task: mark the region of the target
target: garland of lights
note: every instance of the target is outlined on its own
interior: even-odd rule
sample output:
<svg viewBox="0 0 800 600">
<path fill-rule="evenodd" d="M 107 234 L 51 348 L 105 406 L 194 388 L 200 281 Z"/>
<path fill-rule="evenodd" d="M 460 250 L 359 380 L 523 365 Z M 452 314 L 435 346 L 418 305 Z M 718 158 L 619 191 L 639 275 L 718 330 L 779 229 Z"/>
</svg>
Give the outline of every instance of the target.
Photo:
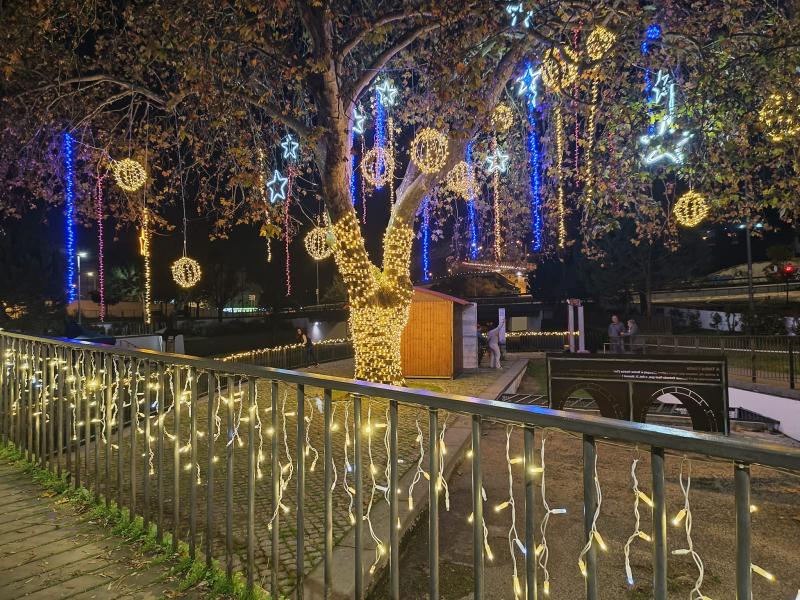
<svg viewBox="0 0 800 600">
<path fill-rule="evenodd" d="M 271 217 L 269 212 L 266 208 L 268 206 L 268 202 L 266 194 L 267 190 L 265 172 L 265 159 L 263 150 L 260 148 L 257 149 L 258 163 L 259 191 L 262 203 L 265 208 L 265 223 L 270 225 L 271 221 Z M 265 235 L 266 240 L 267 262 L 271 263 L 272 257 L 271 238 L 267 232 Z"/>
<path fill-rule="evenodd" d="M 509 130 L 513 125 L 513 111 L 506 103 L 500 103 L 495 108 L 491 116 L 491 125 L 495 132 L 499 133 L 503 133 Z"/>
<path fill-rule="evenodd" d="M 349 190 L 353 207 L 355 207 L 357 198 L 357 159 L 355 151 L 355 143 L 356 137 L 355 126 L 351 131 L 351 152 L 350 167 Z"/>
<path fill-rule="evenodd" d="M 500 185 L 499 174 L 500 168 L 492 168 L 493 203 L 494 217 L 494 255 L 496 261 L 500 261 L 502 248 L 501 222 L 500 205 Z M 497 143 L 496 138 L 492 138 L 492 150 L 497 155 Z"/>
<path fill-rule="evenodd" d="M 430 227 L 430 198 L 428 195 L 423 199 L 422 208 L 423 215 L 422 224 L 422 280 L 426 282 L 430 280 L 429 249 Z"/>
<path fill-rule="evenodd" d="M 542 74 L 542 80 L 546 87 L 557 93 L 573 84 L 578 79 L 577 56 L 574 51 L 566 47 L 562 49 L 568 60 L 563 59 L 561 54 L 557 48 L 549 48 L 543 53 L 541 66 Z"/>
<path fill-rule="evenodd" d="M 532 237 L 531 248 L 533 252 L 540 252 L 542 248 L 542 207 L 541 184 L 541 160 L 536 119 L 537 101 L 537 83 L 541 76 L 541 70 L 534 70 L 529 62 L 522 76 L 517 78 L 518 86 L 518 95 L 528 96 L 526 101 L 528 124 L 528 148 L 530 175 L 531 203 L 531 229 Z"/>
<path fill-rule="evenodd" d="M 412 141 L 410 151 L 411 159 L 421 172 L 428 174 L 436 173 L 444 167 L 448 153 L 448 144 L 447 137 L 442 133 L 430 127 L 426 127 L 419 132 Z"/>
<path fill-rule="evenodd" d="M 647 494 L 641 491 L 638 486 L 639 482 L 636 473 L 637 465 L 639 461 L 639 453 L 637 448 L 635 457 L 632 463 L 631 470 L 632 488 L 634 496 L 634 508 L 635 526 L 634 531 L 627 540 L 624 546 L 625 568 L 628 585 L 633 586 L 634 582 L 630 560 L 630 549 L 633 542 L 639 539 L 648 542 L 652 541 L 651 536 L 640 530 L 641 519 L 639 509 L 639 504 L 641 500 L 651 508 L 654 506 L 652 501 Z"/>
<path fill-rule="evenodd" d="M 103 211 L 103 182 L 105 175 L 97 178 L 96 185 L 96 215 L 98 226 L 98 280 L 99 302 L 99 318 L 102 323 L 105 319 L 106 314 L 105 293 L 105 276 L 104 253 L 104 231 L 103 222 L 104 218 Z"/>
<path fill-rule="evenodd" d="M 149 226 L 150 218 L 149 211 L 146 206 L 146 200 L 145 198 L 142 214 L 142 223 L 139 236 L 140 249 L 140 253 L 143 258 L 145 279 L 144 318 L 145 324 L 149 325 L 152 321 L 150 304 L 152 295 L 151 263 L 150 246 L 150 235 Z"/>
<path fill-rule="evenodd" d="M 760 123 L 770 140 L 774 142 L 781 142 L 796 137 L 800 132 L 800 111 L 798 107 L 798 98 L 788 90 L 780 93 L 773 93 L 767 98 L 758 113 Z"/>
<path fill-rule="evenodd" d="M 467 165 L 467 183 L 468 187 L 467 191 L 468 225 L 470 238 L 469 257 L 473 260 L 477 259 L 478 255 L 478 239 L 477 224 L 475 210 L 475 180 L 474 167 L 472 161 L 472 152 L 473 144 L 469 141 L 466 148 L 465 161 Z"/>
<path fill-rule="evenodd" d="M 128 158 L 118 161 L 112 161 L 111 168 L 115 179 L 118 186 L 125 191 L 130 192 L 134 192 L 140 189 L 145 184 L 147 176 L 144 166 L 138 161 Z"/>
<path fill-rule="evenodd" d="M 389 208 L 391 212 L 392 207 L 396 201 L 394 173 L 395 160 L 394 129 L 394 121 L 392 116 L 390 115 L 388 119 L 388 130 L 389 134 L 388 145 L 388 154 L 393 158 L 390 169 L 387 165 L 387 170 L 389 181 L 389 186 L 390 190 L 389 197 Z"/>
<path fill-rule="evenodd" d="M 364 179 L 374 186 L 376 190 L 380 190 L 388 181 L 387 171 L 393 171 L 395 164 L 387 165 L 387 160 L 393 160 L 393 156 L 386 150 L 386 107 L 393 104 L 396 91 L 392 94 L 393 87 L 391 81 L 385 80 L 382 85 L 376 87 L 374 99 L 375 121 L 374 146 L 367 154 L 362 157 L 362 172 Z"/>
<path fill-rule="evenodd" d="M 701 223 L 708 215 L 709 211 L 709 206 L 707 200 L 700 193 L 690 190 L 681 196 L 675 204 L 673 210 L 677 222 L 684 227 L 694 227 Z"/>
<path fill-rule="evenodd" d="M 68 133 L 63 133 L 64 180 L 65 210 L 65 218 L 66 272 L 66 295 L 68 305 L 77 299 L 76 272 L 75 231 L 75 207 L 74 184 L 74 158 L 73 137 Z"/>
<path fill-rule="evenodd" d="M 310 256 L 316 261 L 324 260 L 333 254 L 333 249 L 328 239 L 330 232 L 330 226 L 320 226 L 318 223 L 306 236 L 304 240 L 305 247 Z"/>
<path fill-rule="evenodd" d="M 563 160 L 564 156 L 565 136 L 562 112 L 560 104 L 556 104 L 553 109 L 555 113 L 556 153 L 556 160 L 557 182 L 558 186 L 557 193 L 558 242 L 558 247 L 561 249 L 565 248 L 566 244 L 565 206 L 563 176 Z"/>
<path fill-rule="evenodd" d="M 677 549 L 672 551 L 672 555 L 691 555 L 692 558 L 698 570 L 698 577 L 690 593 L 690 600 L 702 600 L 707 597 L 701 592 L 704 576 L 704 564 L 698 553 L 694 550 L 693 541 L 691 536 L 692 524 L 692 514 L 689 499 L 689 494 L 691 483 L 691 462 L 684 457 L 681 463 L 679 478 L 680 485 L 684 498 L 684 507 L 680 510 L 672 521 L 673 525 L 677 527 L 683 522 L 686 535 L 687 547 L 682 549 Z M 684 481 L 684 469 L 687 468 L 686 481 Z"/>
<path fill-rule="evenodd" d="M 446 176 L 445 184 L 447 189 L 462 198 L 468 201 L 470 189 L 475 183 L 470 181 L 471 176 L 470 167 L 466 161 L 459 161 Z"/>
</svg>

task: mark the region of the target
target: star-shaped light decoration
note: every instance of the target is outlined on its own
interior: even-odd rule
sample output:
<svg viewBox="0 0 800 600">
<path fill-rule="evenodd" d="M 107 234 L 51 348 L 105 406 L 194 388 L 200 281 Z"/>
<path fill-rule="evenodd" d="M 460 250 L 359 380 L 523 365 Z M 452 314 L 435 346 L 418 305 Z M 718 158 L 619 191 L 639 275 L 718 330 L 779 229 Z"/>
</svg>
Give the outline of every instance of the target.
<svg viewBox="0 0 800 600">
<path fill-rule="evenodd" d="M 357 106 L 354 111 L 353 116 L 353 124 L 352 128 L 353 132 L 359 135 L 363 135 L 365 129 L 366 113 L 362 112 L 360 107 Z"/>
<path fill-rule="evenodd" d="M 288 182 L 288 178 L 282 176 L 278 170 L 274 170 L 272 179 L 268 182 L 266 186 L 270 193 L 270 203 L 275 204 L 277 201 L 286 199 L 286 190 Z"/>
<path fill-rule="evenodd" d="M 398 93 L 398 89 L 394 85 L 390 79 L 385 79 L 381 84 L 376 87 L 376 90 L 380 93 L 382 104 L 387 107 L 392 107 L 396 102 Z"/>
<path fill-rule="evenodd" d="M 516 26 L 520 17 L 524 16 L 522 23 L 525 28 L 529 28 L 530 26 L 533 15 L 533 11 L 524 11 L 522 3 L 511 4 L 506 7 L 506 11 L 511 17 L 511 26 L 514 27 Z"/>
<path fill-rule="evenodd" d="M 536 106 L 537 100 L 537 93 L 538 81 L 541 76 L 541 69 L 534 70 L 532 66 L 529 64 L 523 74 L 516 79 L 518 86 L 517 92 L 519 96 L 526 95 L 530 95 L 533 106 Z"/>
<path fill-rule="evenodd" d="M 486 158 L 487 172 L 491 174 L 496 172 L 501 173 L 505 173 L 508 167 L 509 155 L 501 150 L 499 147 L 492 154 L 488 154 Z"/>
<path fill-rule="evenodd" d="M 298 153 L 299 145 L 298 143 L 291 134 L 287 134 L 283 139 L 281 143 L 281 146 L 283 150 L 283 154 L 282 155 L 285 160 L 289 160 L 296 161 L 298 158 Z"/>
</svg>

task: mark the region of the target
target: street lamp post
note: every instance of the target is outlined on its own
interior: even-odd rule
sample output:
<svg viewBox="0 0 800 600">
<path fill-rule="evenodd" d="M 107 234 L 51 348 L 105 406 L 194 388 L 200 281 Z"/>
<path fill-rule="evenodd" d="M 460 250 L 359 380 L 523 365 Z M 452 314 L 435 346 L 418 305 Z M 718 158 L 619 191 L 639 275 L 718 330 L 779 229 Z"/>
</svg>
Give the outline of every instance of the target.
<svg viewBox="0 0 800 600">
<path fill-rule="evenodd" d="M 78 311 L 78 324 L 80 325 L 82 321 L 81 294 L 81 259 L 88 257 L 87 253 L 82 251 L 76 254 L 77 262 L 77 283 L 78 291 L 77 289 Z"/>
</svg>

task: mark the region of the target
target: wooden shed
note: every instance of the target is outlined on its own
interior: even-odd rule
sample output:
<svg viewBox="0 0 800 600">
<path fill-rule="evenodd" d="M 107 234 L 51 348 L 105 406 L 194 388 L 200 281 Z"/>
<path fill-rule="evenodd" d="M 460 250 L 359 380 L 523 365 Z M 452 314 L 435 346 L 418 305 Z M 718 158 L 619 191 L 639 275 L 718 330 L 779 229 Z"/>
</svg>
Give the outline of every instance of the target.
<svg viewBox="0 0 800 600">
<path fill-rule="evenodd" d="M 472 354 L 476 352 L 476 306 L 465 300 L 423 288 L 415 288 L 408 323 L 402 335 L 401 346 L 403 373 L 405 377 L 453 378 L 466 368 L 471 368 L 476 361 Z"/>
</svg>

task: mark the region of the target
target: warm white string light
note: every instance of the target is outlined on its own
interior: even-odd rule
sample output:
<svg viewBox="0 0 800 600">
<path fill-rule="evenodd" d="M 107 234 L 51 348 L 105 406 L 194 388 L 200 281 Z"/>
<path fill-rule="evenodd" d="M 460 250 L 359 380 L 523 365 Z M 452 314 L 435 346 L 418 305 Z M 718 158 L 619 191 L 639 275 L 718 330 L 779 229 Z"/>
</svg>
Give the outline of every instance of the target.
<svg viewBox="0 0 800 600">
<path fill-rule="evenodd" d="M 637 465 L 639 461 L 639 453 L 637 448 L 636 455 L 633 460 L 631 468 L 632 488 L 634 495 L 634 505 L 635 525 L 634 532 L 629 537 L 624 546 L 625 568 L 628 585 L 633 586 L 634 582 L 630 560 L 630 547 L 634 540 L 641 539 L 647 542 L 651 542 L 652 538 L 640 529 L 640 519 L 639 504 L 640 500 L 652 508 L 653 504 L 652 500 L 643 492 L 638 487 L 639 482 L 636 473 Z"/>
<path fill-rule="evenodd" d="M 501 512 L 508 508 L 511 514 L 511 524 L 508 533 L 508 542 L 513 568 L 512 581 L 515 598 L 521 598 L 523 592 L 519 579 L 516 552 L 518 551 L 524 556 L 526 553 L 526 549 L 519 537 L 516 525 L 516 506 L 513 488 L 513 465 L 519 464 L 523 462 L 522 457 L 511 457 L 510 450 L 510 443 L 511 437 L 514 427 L 511 425 L 506 425 L 506 444 L 505 448 L 506 456 L 509 494 L 508 499 L 502 503 L 495 506 L 495 512 Z"/>
<path fill-rule="evenodd" d="M 448 513 L 450 509 L 450 505 L 449 488 L 446 480 L 444 476 L 444 469 L 445 457 L 447 453 L 447 448 L 444 440 L 447 427 L 447 423 L 449 416 L 446 414 L 442 424 L 439 436 L 439 445 L 440 457 L 439 464 L 438 485 L 440 489 L 443 489 L 445 498 L 445 508 Z"/>
<path fill-rule="evenodd" d="M 422 467 L 425 453 L 424 449 L 423 436 L 418 417 L 415 421 L 417 432 L 417 436 L 415 440 L 419 445 L 420 452 L 416 467 L 416 471 L 413 479 L 409 487 L 408 498 L 408 510 L 410 511 L 414 510 L 413 490 L 422 477 L 429 479 L 429 475 Z"/>
<path fill-rule="evenodd" d="M 691 483 L 691 461 L 684 457 L 681 463 L 679 477 L 679 481 L 684 497 L 684 507 L 680 510 L 672 521 L 673 525 L 678 526 L 683 522 L 686 535 L 687 548 L 673 550 L 672 555 L 690 555 L 694 561 L 698 570 L 698 577 L 689 595 L 690 600 L 711 600 L 702 593 L 701 589 L 704 577 L 704 564 L 698 553 L 694 550 L 693 541 L 691 536 L 692 522 L 692 513 L 689 498 L 689 494 Z M 684 469 L 686 465 L 686 478 L 684 482 Z"/>
<path fill-rule="evenodd" d="M 349 424 L 349 403 L 345 403 L 344 425 L 345 437 L 344 453 L 345 467 L 343 471 L 343 479 L 342 484 L 345 491 L 348 496 L 349 501 L 348 510 L 348 515 L 351 525 L 355 525 L 356 519 L 353 510 L 355 489 L 348 484 L 347 476 L 353 469 L 349 459 L 349 448 L 351 444 Z"/>
<path fill-rule="evenodd" d="M 364 519 L 367 521 L 369 533 L 375 544 L 375 558 L 373 563 L 370 567 L 370 574 L 374 574 L 380 560 L 386 551 L 383 541 L 376 535 L 371 518 L 371 512 L 378 487 L 376 477 L 377 469 L 374 463 L 372 448 L 372 434 L 374 428 L 372 424 L 372 402 L 369 398 L 368 404 L 366 432 L 367 434 L 367 444 L 369 463 L 369 469 L 371 481 L 371 487 L 369 499 Z"/>
<path fill-rule="evenodd" d="M 540 526 L 541 536 L 541 542 L 534 552 L 538 559 L 538 564 L 543 570 L 544 575 L 543 586 L 543 591 L 545 595 L 549 595 L 550 587 L 550 575 L 547 567 L 549 556 L 549 549 L 547 543 L 547 529 L 551 515 L 562 514 L 566 514 L 566 508 L 560 508 L 552 509 L 547 501 L 546 494 L 545 465 L 545 447 L 547 436 L 546 432 L 542 438 L 540 453 L 541 483 L 541 491 L 542 503 L 545 510 Z"/>
<path fill-rule="evenodd" d="M 597 471 L 597 453 L 595 452 L 593 468 L 593 482 L 595 486 L 597 505 L 593 515 L 590 530 L 587 541 L 579 557 L 578 564 L 581 573 L 585 578 L 587 575 L 587 570 L 585 557 L 591 548 L 592 544 L 596 542 L 603 551 L 607 551 L 607 547 L 597 528 L 597 521 L 600 513 L 602 501 L 602 494 Z"/>
</svg>

